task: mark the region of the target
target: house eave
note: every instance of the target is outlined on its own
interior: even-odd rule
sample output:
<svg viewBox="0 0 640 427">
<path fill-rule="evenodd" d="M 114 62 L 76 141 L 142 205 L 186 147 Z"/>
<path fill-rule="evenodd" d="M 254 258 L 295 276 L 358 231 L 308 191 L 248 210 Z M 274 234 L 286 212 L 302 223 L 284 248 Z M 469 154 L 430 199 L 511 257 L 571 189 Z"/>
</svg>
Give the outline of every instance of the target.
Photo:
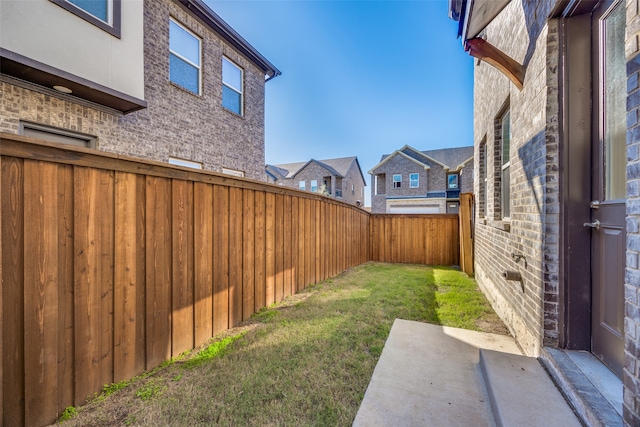
<svg viewBox="0 0 640 427">
<path fill-rule="evenodd" d="M 182 5 L 195 16 L 207 25 L 221 37 L 250 60 L 264 72 L 268 80 L 281 75 L 281 71 L 279 70 L 261 54 L 201 0 L 174 0 Z"/>
</svg>

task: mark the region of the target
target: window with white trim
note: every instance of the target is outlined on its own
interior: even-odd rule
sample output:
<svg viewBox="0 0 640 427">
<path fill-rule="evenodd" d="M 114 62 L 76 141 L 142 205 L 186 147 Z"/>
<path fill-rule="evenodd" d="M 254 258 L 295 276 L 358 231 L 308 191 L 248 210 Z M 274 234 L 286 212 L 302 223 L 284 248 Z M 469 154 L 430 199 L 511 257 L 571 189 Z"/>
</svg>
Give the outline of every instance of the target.
<svg viewBox="0 0 640 427">
<path fill-rule="evenodd" d="M 223 56 L 222 73 L 223 86 L 222 89 L 222 104 L 224 108 L 237 114 L 242 116 L 243 106 L 243 70 L 238 66 Z"/>
<path fill-rule="evenodd" d="M 304 180 L 300 180 L 302 181 L 299 181 L 299 189 L 302 190 L 306 190 L 306 182 Z"/>
<path fill-rule="evenodd" d="M 222 173 L 225 174 L 238 177 L 245 177 L 245 172 L 243 171 L 232 169 L 226 168 L 222 168 Z"/>
<path fill-rule="evenodd" d="M 402 184 L 402 175 L 400 174 L 394 174 L 393 177 L 393 188 L 401 188 Z"/>
<path fill-rule="evenodd" d="M 317 184 L 317 180 L 311 180 L 311 190 L 312 192 L 316 192 L 318 188 Z"/>
<path fill-rule="evenodd" d="M 410 175 L 410 188 L 418 188 L 419 186 L 419 174 L 417 173 L 413 173 L 411 174 Z"/>
<path fill-rule="evenodd" d="M 203 169 L 203 167 L 202 163 L 196 162 L 189 160 L 173 157 L 169 157 L 169 164 L 175 165 L 177 166 L 188 167 L 198 169 Z"/>
<path fill-rule="evenodd" d="M 201 40 L 196 35 L 174 20 L 170 19 L 169 39 L 170 56 L 169 61 L 170 81 L 191 92 L 196 94 L 200 94 L 201 88 Z"/>
</svg>

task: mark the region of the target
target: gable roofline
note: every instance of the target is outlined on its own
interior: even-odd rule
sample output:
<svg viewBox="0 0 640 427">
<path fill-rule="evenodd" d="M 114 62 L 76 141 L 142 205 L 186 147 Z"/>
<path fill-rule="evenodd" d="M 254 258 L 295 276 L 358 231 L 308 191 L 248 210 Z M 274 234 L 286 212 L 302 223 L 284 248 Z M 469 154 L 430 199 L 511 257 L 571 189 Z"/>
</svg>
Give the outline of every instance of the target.
<svg viewBox="0 0 640 427">
<path fill-rule="evenodd" d="M 228 24 L 201 0 L 173 0 L 182 5 L 191 13 L 202 21 L 226 41 L 239 51 L 262 70 L 268 76 L 267 81 L 282 74 L 279 70 L 253 47 Z"/>
<path fill-rule="evenodd" d="M 368 171 L 369 174 L 373 174 L 373 171 L 378 168 L 397 155 L 400 155 L 414 162 L 421 166 L 426 170 L 430 170 L 430 166 L 402 152 L 407 147 L 418 153 L 424 157 L 429 157 L 407 145 L 405 146 L 398 150 L 396 150 L 385 158 L 380 162 Z M 441 163 L 434 160 L 436 163 L 441 164 Z"/>
<path fill-rule="evenodd" d="M 428 155 L 423 152 L 416 149 L 408 145 L 404 145 L 400 150 L 401 151 L 407 149 L 411 150 L 420 155 L 427 158 L 437 164 L 441 166 L 447 171 L 451 168 L 450 167 Z"/>
<path fill-rule="evenodd" d="M 333 168 L 325 163 L 322 163 L 324 162 L 313 159 L 311 159 L 308 161 L 294 173 L 290 176 L 291 179 L 295 178 L 298 173 L 299 173 L 304 169 L 311 163 L 315 163 L 322 167 L 326 169 L 334 175 L 344 178 L 345 177 Z"/>
<path fill-rule="evenodd" d="M 366 186 L 366 180 L 363 173 L 358 160 L 356 156 L 354 159 L 354 160 L 357 166 L 359 172 L 363 181 L 365 188 Z M 353 165 L 353 162 L 352 163 Z"/>
<path fill-rule="evenodd" d="M 470 157 L 458 165 L 456 169 L 454 170 L 457 172 L 461 170 L 465 167 L 468 162 L 474 159 L 474 156 L 472 156 Z"/>
</svg>

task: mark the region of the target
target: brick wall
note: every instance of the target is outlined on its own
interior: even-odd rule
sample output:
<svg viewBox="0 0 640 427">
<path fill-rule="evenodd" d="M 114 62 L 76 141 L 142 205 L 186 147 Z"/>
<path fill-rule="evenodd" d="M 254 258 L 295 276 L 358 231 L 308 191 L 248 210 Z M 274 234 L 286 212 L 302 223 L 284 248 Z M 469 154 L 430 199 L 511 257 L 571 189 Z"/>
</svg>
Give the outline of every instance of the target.
<svg viewBox="0 0 640 427">
<path fill-rule="evenodd" d="M 539 1 L 535 2 L 511 2 L 487 28 L 485 36 L 487 41 L 527 67 L 523 90 L 519 91 L 508 79 L 493 67 L 481 62 L 474 70 L 474 122 L 475 176 L 488 178 L 486 205 L 476 211 L 476 278 L 500 316 L 505 322 L 527 354 L 537 355 L 543 343 L 557 344 L 558 290 L 558 176 L 557 125 L 558 121 L 557 72 L 558 51 L 557 26 L 554 21 L 547 22 L 552 2 Z M 508 108 L 511 118 L 510 221 L 503 221 L 500 193 L 501 167 L 499 151 L 501 134 L 496 122 Z M 523 282 L 505 281 L 501 274 L 507 270 L 520 272 Z M 480 145 L 485 142 L 486 170 L 481 172 Z M 481 194 L 481 180 L 476 180 L 474 190 L 476 194 Z M 524 255 L 526 261 L 515 262 L 511 254 Z"/>
<path fill-rule="evenodd" d="M 625 286 L 625 345 L 623 379 L 624 387 L 624 424 L 635 426 L 640 425 L 640 339 L 640 270 L 639 266 L 640 248 L 640 126 L 639 118 L 640 94 L 639 82 L 640 60 L 639 40 L 640 36 L 640 21 L 638 0 L 627 0 L 627 25 L 625 51 L 627 59 L 627 167 L 627 240 Z"/>
<path fill-rule="evenodd" d="M 341 190 L 343 195 L 337 199 L 355 206 L 358 200 L 364 205 L 364 199 L 365 183 L 356 162 L 353 162 L 343 178 L 335 176 L 327 182 L 327 190 L 331 192 L 331 197 L 336 197 L 336 190 Z M 323 186 L 325 177 L 331 177 L 331 172 L 327 169 L 317 163 L 312 162 L 296 174 L 294 178 L 285 179 L 277 181 L 282 185 L 298 189 L 300 181 L 305 181 L 305 187 L 306 191 L 311 191 L 311 180 L 317 180 L 318 191 Z"/>
<path fill-rule="evenodd" d="M 145 0 L 145 9 L 145 98 L 149 108 L 123 116 L 114 111 L 84 102 L 76 102 L 75 98 L 8 81 L 0 82 L 0 131 L 18 134 L 20 121 L 28 121 L 97 136 L 97 148 L 101 150 L 166 162 L 170 156 L 203 163 L 205 169 L 221 172 L 223 167 L 244 171 L 247 177 L 264 181 L 264 73 L 225 43 L 215 34 L 171 0 Z M 202 38 L 202 95 L 195 95 L 169 82 L 169 15 Z M 221 64 L 223 54 L 244 69 L 244 115 L 240 116 L 223 109 L 221 105 Z"/>
</svg>

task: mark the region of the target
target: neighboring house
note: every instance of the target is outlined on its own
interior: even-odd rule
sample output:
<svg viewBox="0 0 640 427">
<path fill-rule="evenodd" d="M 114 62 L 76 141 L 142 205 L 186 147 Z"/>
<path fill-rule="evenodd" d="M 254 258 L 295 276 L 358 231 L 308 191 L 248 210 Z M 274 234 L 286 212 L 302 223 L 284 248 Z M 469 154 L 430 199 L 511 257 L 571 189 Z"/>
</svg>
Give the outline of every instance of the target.
<svg viewBox="0 0 640 427">
<path fill-rule="evenodd" d="M 368 172 L 372 177 L 371 201 L 372 205 L 372 213 L 390 213 L 394 214 L 457 213 L 459 208 L 459 196 L 461 192 L 473 192 L 473 146 L 422 151 L 406 145 L 389 155 L 383 155 L 381 161 Z"/>
<path fill-rule="evenodd" d="M 624 424 L 640 426 L 640 122 L 639 118 L 640 20 L 637 1 L 565 1 L 451 0 L 449 15 L 460 22 L 459 33 L 465 50 L 480 60 L 474 68 L 474 124 L 476 213 L 474 234 L 475 254 L 475 278 L 524 351 L 530 356 L 539 356 L 554 374 L 566 372 L 569 350 L 581 350 L 582 360 L 591 360 L 593 370 L 613 372 L 610 389 L 615 391 L 608 405 L 600 395 L 596 413 L 606 425 Z M 584 420 L 589 411 L 589 398 L 578 404 L 585 381 L 568 394 Z M 521 276 L 521 281 L 505 280 L 512 272 Z M 568 391 L 560 374 L 555 379 Z"/>
<path fill-rule="evenodd" d="M 200 0 L 97 0 L 92 2 L 65 0 L 35 0 L 31 1 L 1 1 L 0 13 L 0 131 L 14 133 L 94 148 L 100 150 L 264 180 L 264 111 L 265 81 L 280 74 L 277 69 Z"/>
<path fill-rule="evenodd" d="M 366 183 L 357 158 L 356 156 L 350 157 L 321 160 L 312 159 L 306 162 L 271 165 L 266 165 L 267 182 L 308 191 L 319 192 L 325 191 L 325 194 L 353 205 L 363 207 L 364 203 L 364 194 Z"/>
</svg>

